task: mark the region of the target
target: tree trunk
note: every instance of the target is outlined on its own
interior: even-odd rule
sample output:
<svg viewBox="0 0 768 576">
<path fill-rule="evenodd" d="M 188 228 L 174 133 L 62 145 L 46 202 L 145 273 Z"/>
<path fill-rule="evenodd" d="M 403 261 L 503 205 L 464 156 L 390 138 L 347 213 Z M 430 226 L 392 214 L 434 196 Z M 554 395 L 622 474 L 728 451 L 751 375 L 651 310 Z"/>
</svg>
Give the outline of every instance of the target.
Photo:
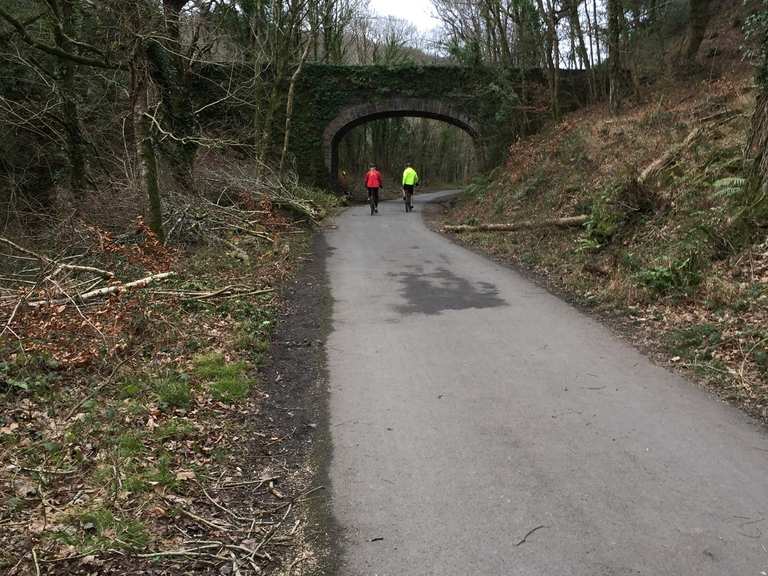
<svg viewBox="0 0 768 576">
<path fill-rule="evenodd" d="M 602 66 L 602 51 L 600 41 L 600 36 L 601 36 L 598 18 L 597 0 L 593 0 L 593 11 L 594 23 L 595 37 L 597 57 L 598 66 Z"/>
<path fill-rule="evenodd" d="M 648 13 L 648 17 L 650 25 L 652 26 L 656 24 L 658 17 L 658 0 L 650 0 L 649 4 Z"/>
<path fill-rule="evenodd" d="M 557 26 L 556 15 L 553 8 L 548 0 L 546 8 L 542 0 L 538 0 L 538 4 L 541 14 L 544 19 L 546 24 L 545 43 L 545 54 L 550 92 L 552 114 L 554 119 L 558 121 L 560 115 L 559 102 L 559 48 L 557 36 Z"/>
<path fill-rule="evenodd" d="M 590 56 L 587 50 L 584 35 L 581 24 L 579 10 L 580 0 L 569 0 L 569 17 L 574 36 L 577 43 L 577 51 L 583 68 L 588 73 L 590 97 L 591 101 L 595 99 L 595 87 L 591 70 Z"/>
<path fill-rule="evenodd" d="M 163 0 L 163 10 L 166 33 L 166 37 L 152 45 L 153 49 L 148 51 L 152 61 L 152 68 L 155 81 L 162 88 L 163 94 L 162 103 L 164 114 L 164 120 L 175 137 L 168 145 L 165 151 L 173 167 L 175 179 L 184 190 L 194 188 L 194 181 L 192 176 L 198 145 L 192 138 L 194 130 L 194 120 L 189 83 L 190 79 L 180 31 L 180 12 L 188 4 L 190 0 Z M 169 68 L 167 62 L 172 63 Z"/>
<path fill-rule="evenodd" d="M 581 60 L 583 68 L 588 71 L 591 69 L 591 64 L 580 20 L 579 7 L 580 2 L 577 0 L 570 0 L 570 20 L 577 44 L 577 52 Z"/>
<path fill-rule="evenodd" d="M 149 226 L 162 243 L 164 239 L 161 196 L 158 176 L 157 157 L 152 132 L 151 121 L 147 115 L 145 110 L 138 119 L 139 124 L 140 150 L 140 160 L 141 172 L 148 203 L 148 214 Z"/>
<path fill-rule="evenodd" d="M 686 64 L 690 64 L 694 62 L 700 46 L 703 40 L 711 17 L 710 0 L 689 0 L 689 18 L 688 29 L 682 55 Z"/>
<path fill-rule="evenodd" d="M 589 57 L 591 65 L 591 80 L 593 89 L 593 93 L 595 100 L 602 91 L 598 82 L 598 77 L 595 68 L 595 62 L 596 62 L 594 41 L 597 36 L 597 32 L 589 11 L 589 2 L 585 2 L 585 15 L 587 20 L 588 28 L 587 32 L 589 40 Z"/>
<path fill-rule="evenodd" d="M 281 174 L 283 171 L 288 152 L 291 130 L 291 126 L 293 115 L 295 95 L 295 89 L 305 61 L 308 55 L 311 43 L 307 43 L 296 70 L 291 78 L 286 105 L 286 113 L 283 146 L 280 159 L 279 168 Z"/>
<path fill-rule="evenodd" d="M 149 115 L 149 96 L 150 84 L 146 51 L 140 41 L 135 50 L 131 68 L 132 79 L 131 84 L 134 93 L 130 99 L 134 103 L 133 118 L 134 133 L 136 140 L 136 149 L 138 158 L 140 185 L 147 200 L 147 210 L 148 224 L 160 241 L 164 240 L 161 196 L 158 172 L 157 156 L 153 136 L 152 120 Z"/>
<path fill-rule="evenodd" d="M 752 166 L 747 181 L 743 202 L 745 210 L 744 214 L 751 218 L 756 218 L 760 224 L 768 223 L 768 88 L 763 88 L 758 96 L 755 111 L 753 117 L 747 151 L 748 155 L 752 162 Z"/>
<path fill-rule="evenodd" d="M 162 0 L 165 26 L 172 50 L 171 58 L 181 58 L 180 28 L 180 13 L 189 0 Z"/>
<path fill-rule="evenodd" d="M 272 129 L 275 114 L 278 104 L 280 93 L 280 85 L 282 81 L 282 74 L 272 80 L 273 84 L 271 88 L 270 94 L 263 117 L 260 137 L 258 143 L 257 157 L 262 164 L 269 159 L 273 134 Z"/>
<path fill-rule="evenodd" d="M 759 52 L 760 58 L 756 67 L 755 82 L 758 88 L 756 105 L 754 113 L 746 151 L 746 156 L 752 163 L 741 202 L 743 211 L 742 220 L 746 218 L 762 225 L 768 224 L 768 30 L 763 26 L 760 30 L 759 43 Z"/>
<path fill-rule="evenodd" d="M 620 110 L 622 97 L 621 88 L 622 65 L 621 60 L 621 26 L 623 10 L 623 5 L 622 0 L 608 0 L 608 19 L 609 53 L 610 62 L 609 71 L 609 100 L 611 113 L 616 114 Z"/>
<path fill-rule="evenodd" d="M 75 80 L 76 65 L 70 60 L 66 58 L 59 58 L 58 70 L 60 78 L 58 87 L 62 103 L 62 117 L 67 143 L 67 154 L 69 162 L 71 192 L 76 204 L 81 204 L 84 200 L 84 192 L 87 170 L 86 156 L 84 150 L 85 141 L 83 136 L 78 107 Z M 58 17 L 61 28 L 57 25 L 53 26 L 56 46 L 66 53 L 74 53 L 72 42 L 68 39 L 76 37 L 75 13 L 72 0 L 62 0 Z"/>
</svg>

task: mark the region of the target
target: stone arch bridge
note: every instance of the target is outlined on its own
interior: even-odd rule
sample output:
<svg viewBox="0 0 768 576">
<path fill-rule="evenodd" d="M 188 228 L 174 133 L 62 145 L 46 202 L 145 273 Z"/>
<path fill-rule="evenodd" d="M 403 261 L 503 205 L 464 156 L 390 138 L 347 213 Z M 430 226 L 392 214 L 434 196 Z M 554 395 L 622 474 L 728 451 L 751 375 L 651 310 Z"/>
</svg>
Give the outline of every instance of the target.
<svg viewBox="0 0 768 576">
<path fill-rule="evenodd" d="M 299 174 L 303 179 L 319 185 L 337 187 L 338 144 L 351 129 L 370 121 L 383 118 L 409 116 L 432 118 L 452 124 L 468 133 L 475 143 L 478 160 L 483 167 L 491 167 L 503 160 L 506 148 L 516 137 L 537 130 L 549 113 L 549 97 L 545 79 L 541 71 L 527 71 L 524 79 L 518 71 L 510 70 L 500 76 L 498 72 L 489 68 L 450 66 L 339 66 L 312 64 L 305 68 L 297 85 L 295 107 L 289 151 Z M 582 72 L 563 71 L 561 83 L 561 109 L 567 111 L 583 105 L 587 94 L 586 78 Z"/>
</svg>

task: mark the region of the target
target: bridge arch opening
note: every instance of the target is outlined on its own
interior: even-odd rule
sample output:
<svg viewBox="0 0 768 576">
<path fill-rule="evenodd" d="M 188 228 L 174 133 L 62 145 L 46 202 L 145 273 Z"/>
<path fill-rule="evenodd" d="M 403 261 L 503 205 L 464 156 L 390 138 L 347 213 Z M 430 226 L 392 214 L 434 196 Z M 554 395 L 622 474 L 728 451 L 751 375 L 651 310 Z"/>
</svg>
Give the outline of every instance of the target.
<svg viewBox="0 0 768 576">
<path fill-rule="evenodd" d="M 323 150 L 326 168 L 332 186 L 336 189 L 342 189 L 339 177 L 340 161 L 340 144 L 352 131 L 364 125 L 378 120 L 394 118 L 422 118 L 434 120 L 456 127 L 468 135 L 474 145 L 474 156 L 477 164 L 481 163 L 484 157 L 480 130 L 470 117 L 461 111 L 440 101 L 416 99 L 395 99 L 387 101 L 379 101 L 346 108 L 331 121 L 325 129 L 323 139 Z M 374 157 L 366 160 L 377 161 Z"/>
</svg>

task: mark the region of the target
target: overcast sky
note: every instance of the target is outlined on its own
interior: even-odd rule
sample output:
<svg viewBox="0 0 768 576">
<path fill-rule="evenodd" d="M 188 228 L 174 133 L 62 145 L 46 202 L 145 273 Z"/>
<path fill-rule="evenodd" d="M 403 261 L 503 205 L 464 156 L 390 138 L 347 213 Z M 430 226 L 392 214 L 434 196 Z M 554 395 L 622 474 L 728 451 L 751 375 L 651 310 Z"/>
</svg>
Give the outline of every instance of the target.
<svg viewBox="0 0 768 576">
<path fill-rule="evenodd" d="M 427 32 L 438 26 L 439 22 L 432 18 L 433 7 L 430 0 L 371 0 L 370 5 L 377 14 L 384 16 L 391 15 L 411 21 L 422 32 Z"/>
</svg>

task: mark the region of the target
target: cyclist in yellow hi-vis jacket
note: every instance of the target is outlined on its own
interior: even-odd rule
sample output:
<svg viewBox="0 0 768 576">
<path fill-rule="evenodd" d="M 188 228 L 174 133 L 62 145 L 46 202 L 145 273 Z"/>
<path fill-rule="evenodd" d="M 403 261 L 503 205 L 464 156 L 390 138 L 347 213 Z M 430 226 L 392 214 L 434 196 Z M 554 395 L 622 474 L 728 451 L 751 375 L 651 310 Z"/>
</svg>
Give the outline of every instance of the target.
<svg viewBox="0 0 768 576">
<path fill-rule="evenodd" d="M 419 183 L 419 177 L 415 169 L 413 168 L 412 163 L 408 162 L 402 178 L 403 200 L 404 198 L 406 212 L 410 212 L 412 209 L 412 197 L 415 188 Z"/>
</svg>

